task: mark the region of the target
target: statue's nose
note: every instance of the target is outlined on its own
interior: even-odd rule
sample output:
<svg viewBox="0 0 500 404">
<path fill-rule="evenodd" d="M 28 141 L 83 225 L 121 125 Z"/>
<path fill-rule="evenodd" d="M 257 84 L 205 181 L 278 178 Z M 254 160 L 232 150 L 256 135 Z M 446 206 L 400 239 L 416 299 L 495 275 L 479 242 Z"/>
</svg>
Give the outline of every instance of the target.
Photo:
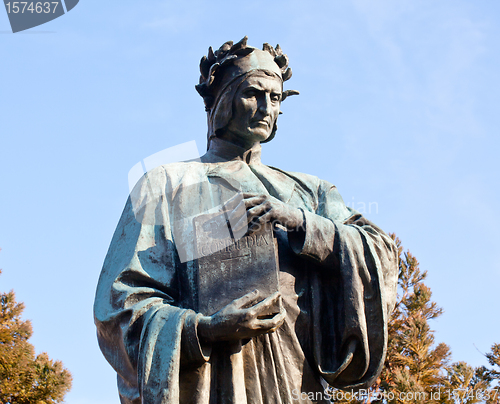
<svg viewBox="0 0 500 404">
<path fill-rule="evenodd" d="M 270 115 L 271 111 L 271 102 L 270 95 L 266 94 L 259 100 L 259 106 L 258 108 L 261 113 L 265 115 Z"/>
</svg>

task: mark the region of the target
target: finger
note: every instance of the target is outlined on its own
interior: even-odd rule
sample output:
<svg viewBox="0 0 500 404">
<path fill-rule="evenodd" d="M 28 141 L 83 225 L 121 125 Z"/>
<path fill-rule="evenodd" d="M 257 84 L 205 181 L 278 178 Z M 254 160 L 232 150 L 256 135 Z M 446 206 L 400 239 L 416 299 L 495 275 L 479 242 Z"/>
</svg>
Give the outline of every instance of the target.
<svg viewBox="0 0 500 404">
<path fill-rule="evenodd" d="M 250 198 L 262 196 L 264 195 L 256 193 L 250 192 L 243 192 L 243 198 L 247 199 Z"/>
<path fill-rule="evenodd" d="M 250 208 L 247 212 L 248 215 L 251 219 L 256 216 L 261 217 L 268 213 L 266 219 L 265 217 L 265 222 L 275 220 L 282 222 L 287 220 L 288 216 L 285 210 L 282 205 L 272 204 L 267 200 L 267 201 L 259 205 Z"/>
<path fill-rule="evenodd" d="M 263 204 L 258 206 L 251 209 L 247 213 L 248 216 L 247 221 L 248 229 L 248 233 L 252 233 L 258 231 L 266 224 L 270 217 L 267 213 L 267 209 Z"/>
<path fill-rule="evenodd" d="M 232 304 L 236 307 L 239 308 L 243 308 L 246 306 L 252 306 L 257 302 L 259 301 L 260 297 L 260 292 L 256 289 L 246 294 L 240 298 L 233 300 Z"/>
<path fill-rule="evenodd" d="M 244 201 L 247 208 L 248 209 L 254 206 L 260 205 L 261 204 L 268 199 L 267 198 L 267 197 L 262 195 L 260 196 L 254 196 L 249 198 L 245 198 Z"/>
<path fill-rule="evenodd" d="M 260 212 L 264 212 L 271 209 L 270 203 L 266 203 L 267 198 L 264 196 L 259 196 L 249 199 L 245 199 L 241 201 L 243 203 L 239 203 L 230 213 L 230 218 L 237 218 L 243 216 L 243 212 L 245 212 L 250 216 L 260 215 L 259 211 Z"/>
<path fill-rule="evenodd" d="M 270 332 L 274 331 L 282 325 L 286 317 L 286 310 L 282 307 L 281 311 L 271 318 L 269 319 L 262 319 L 256 320 L 254 326 L 262 330 L 268 330 L 268 332 Z"/>
<path fill-rule="evenodd" d="M 269 207 L 263 204 L 262 204 L 248 210 L 247 212 L 248 220 L 249 223 L 258 221 L 262 221 L 261 218 L 269 212 Z"/>
<path fill-rule="evenodd" d="M 259 303 L 258 303 L 251 307 L 251 311 L 255 318 L 256 317 L 263 313 L 270 308 L 277 305 L 277 302 L 281 307 L 281 296 L 280 292 L 276 292 Z"/>
<path fill-rule="evenodd" d="M 256 198 L 269 199 L 280 202 L 279 201 L 279 199 L 268 194 L 261 194 L 249 192 L 243 192 L 242 194 L 244 199 Z"/>
<path fill-rule="evenodd" d="M 257 216 L 251 219 L 248 224 L 249 233 L 258 232 L 263 227 L 268 225 L 268 223 L 280 223 L 280 221 L 275 219 L 270 211 L 263 214 L 262 216 L 258 217 Z"/>
</svg>

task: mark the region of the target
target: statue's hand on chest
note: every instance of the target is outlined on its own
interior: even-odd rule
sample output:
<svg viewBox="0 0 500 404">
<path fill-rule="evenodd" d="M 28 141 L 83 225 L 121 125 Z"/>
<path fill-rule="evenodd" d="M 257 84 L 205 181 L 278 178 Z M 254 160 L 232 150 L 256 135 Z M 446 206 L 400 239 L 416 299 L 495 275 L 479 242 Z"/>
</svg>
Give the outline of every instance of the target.
<svg viewBox="0 0 500 404">
<path fill-rule="evenodd" d="M 243 193 L 243 197 L 239 202 L 229 213 L 229 222 L 236 224 L 233 226 L 234 232 L 240 234 L 244 229 L 248 227 L 248 234 L 258 230 L 268 223 L 276 224 L 280 224 L 288 230 L 293 231 L 303 226 L 303 214 L 301 210 L 287 204 L 268 194 Z"/>
</svg>

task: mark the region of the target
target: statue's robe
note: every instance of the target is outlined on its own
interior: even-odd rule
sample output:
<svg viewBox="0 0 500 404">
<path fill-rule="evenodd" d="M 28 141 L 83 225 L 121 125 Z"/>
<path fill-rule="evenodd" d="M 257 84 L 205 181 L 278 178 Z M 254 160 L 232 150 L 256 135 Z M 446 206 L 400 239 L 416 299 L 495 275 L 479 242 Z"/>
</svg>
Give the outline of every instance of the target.
<svg viewBox="0 0 500 404">
<path fill-rule="evenodd" d="M 183 403 L 267 403 L 324 402 L 327 396 L 322 393 L 326 384 L 344 389 L 360 389 L 371 385 L 379 374 L 384 361 L 387 338 L 387 321 L 395 301 L 397 277 L 397 250 L 391 238 L 373 224 L 345 205 L 335 186 L 313 176 L 287 172 L 263 165 L 260 161 L 260 146 L 242 156 L 237 147 L 217 140 L 219 147 L 209 151 L 200 161 L 163 165 L 149 172 L 137 186 L 127 203 L 112 240 L 98 284 L 95 305 L 95 319 L 99 344 L 106 358 L 117 372 L 121 403 L 171 404 Z M 181 262 L 179 251 L 189 255 L 189 242 L 194 240 L 189 218 L 206 208 L 203 202 L 213 198 L 211 184 L 222 179 L 239 183 L 242 191 L 270 195 L 304 212 L 305 226 L 297 232 L 288 232 L 281 228 L 276 228 L 279 256 L 279 285 L 287 318 L 277 331 L 234 344 L 226 343 L 206 344 L 197 336 L 197 325 L 200 314 L 196 312 L 196 260 Z"/>
</svg>

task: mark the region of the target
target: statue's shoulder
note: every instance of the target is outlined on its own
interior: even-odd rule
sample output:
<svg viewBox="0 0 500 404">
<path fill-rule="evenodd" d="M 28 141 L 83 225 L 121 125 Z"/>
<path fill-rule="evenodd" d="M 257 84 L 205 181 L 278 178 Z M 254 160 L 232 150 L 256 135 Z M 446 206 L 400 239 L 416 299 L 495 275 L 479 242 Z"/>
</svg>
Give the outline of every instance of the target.
<svg viewBox="0 0 500 404">
<path fill-rule="evenodd" d="M 206 164 L 202 163 L 198 160 L 190 160 L 190 161 L 170 163 L 159 166 L 150 171 L 154 177 L 155 175 L 164 176 L 167 181 L 171 181 L 178 182 L 185 180 L 189 177 L 197 178 L 204 176 L 207 170 Z"/>
<path fill-rule="evenodd" d="M 268 167 L 287 176 L 295 182 L 295 189 L 302 193 L 303 199 L 312 198 L 316 213 L 334 220 L 344 220 L 353 214 L 345 204 L 336 186 L 325 180 L 313 175 L 296 172 L 289 172 L 273 167 Z"/>
<path fill-rule="evenodd" d="M 201 169 L 206 165 L 198 159 L 193 160 L 183 161 L 170 163 L 159 166 L 155 169 L 161 169 L 167 172 L 183 172 Z"/>
<path fill-rule="evenodd" d="M 307 190 L 313 191 L 317 193 L 334 188 L 335 189 L 337 188 L 332 184 L 327 181 L 323 180 L 318 177 L 314 175 L 297 172 L 287 171 L 271 166 L 267 166 L 271 169 L 279 172 L 287 176 L 296 182 L 298 185 Z"/>
</svg>

